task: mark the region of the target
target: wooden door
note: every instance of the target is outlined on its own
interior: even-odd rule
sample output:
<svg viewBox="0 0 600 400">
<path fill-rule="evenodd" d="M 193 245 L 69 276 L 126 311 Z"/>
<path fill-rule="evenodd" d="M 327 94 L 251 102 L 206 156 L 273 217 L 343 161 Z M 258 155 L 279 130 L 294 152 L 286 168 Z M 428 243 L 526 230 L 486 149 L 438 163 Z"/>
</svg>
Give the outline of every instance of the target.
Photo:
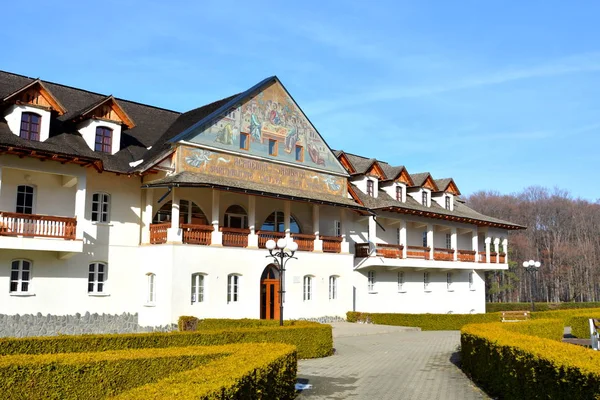
<svg viewBox="0 0 600 400">
<path fill-rule="evenodd" d="M 280 313 L 279 297 L 280 295 L 279 290 L 280 284 L 278 279 L 263 279 L 261 282 L 261 289 L 260 293 L 261 297 L 261 310 L 260 315 L 261 319 L 265 319 L 274 320 L 279 319 Z"/>
</svg>

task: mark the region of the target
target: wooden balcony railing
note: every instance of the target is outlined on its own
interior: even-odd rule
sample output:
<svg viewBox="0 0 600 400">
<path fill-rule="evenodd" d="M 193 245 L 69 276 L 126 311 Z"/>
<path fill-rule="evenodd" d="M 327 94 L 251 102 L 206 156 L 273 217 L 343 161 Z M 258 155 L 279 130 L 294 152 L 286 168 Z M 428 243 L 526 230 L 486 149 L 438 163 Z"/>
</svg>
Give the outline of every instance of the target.
<svg viewBox="0 0 600 400">
<path fill-rule="evenodd" d="M 506 263 L 506 253 L 501 253 L 503 252 L 499 253 L 499 263 Z"/>
<path fill-rule="evenodd" d="M 466 250 L 457 250 L 457 255 L 458 261 L 469 262 L 475 262 L 476 251 Z"/>
<path fill-rule="evenodd" d="M 250 233 L 250 229 L 231 228 L 221 227 L 219 229 L 222 234 L 222 245 L 232 247 L 248 247 L 248 236 Z"/>
<path fill-rule="evenodd" d="M 355 257 L 359 258 L 368 257 L 369 255 L 369 247 L 370 249 L 369 243 L 355 243 Z"/>
<path fill-rule="evenodd" d="M 341 245 L 342 239 L 341 237 L 333 236 L 320 236 L 321 241 L 322 239 L 323 247 L 323 252 L 334 253 L 340 253 L 341 251 Z"/>
<path fill-rule="evenodd" d="M 479 256 L 478 262 L 483 263 L 487 262 L 486 261 L 486 252 L 484 251 L 479 251 L 478 254 L 478 258 Z"/>
<path fill-rule="evenodd" d="M 434 260 L 443 261 L 454 261 L 454 251 L 453 249 L 441 248 L 434 248 Z"/>
<path fill-rule="evenodd" d="M 211 225 L 182 224 L 179 226 L 182 230 L 183 235 L 182 242 L 188 244 L 211 245 L 211 234 L 215 228 Z"/>
<path fill-rule="evenodd" d="M 76 226 L 76 218 L 63 217 L 7 212 L 0 212 L 0 235 L 7 236 L 39 237 L 60 238 L 71 240 L 75 240 Z"/>
<path fill-rule="evenodd" d="M 150 244 L 162 244 L 167 242 L 167 229 L 171 228 L 171 223 L 170 222 L 166 223 L 160 223 L 150 224 L 149 231 L 150 229 Z"/>
<path fill-rule="evenodd" d="M 407 258 L 422 258 L 428 260 L 429 258 L 430 247 L 415 246 L 407 246 Z"/>
<path fill-rule="evenodd" d="M 281 232 L 263 231 L 259 231 L 257 232 L 258 238 L 258 244 L 259 248 L 266 248 L 266 242 L 271 239 L 275 240 L 276 241 L 281 238 L 285 238 L 285 233 Z"/>
<path fill-rule="evenodd" d="M 376 255 L 381 256 L 385 258 L 402 258 L 403 249 L 403 245 L 386 244 L 378 243 L 376 245 Z"/>
<path fill-rule="evenodd" d="M 303 251 L 314 251 L 314 241 L 317 237 L 314 235 L 308 234 L 292 233 L 291 236 L 294 241 L 298 244 L 298 250 Z"/>
</svg>

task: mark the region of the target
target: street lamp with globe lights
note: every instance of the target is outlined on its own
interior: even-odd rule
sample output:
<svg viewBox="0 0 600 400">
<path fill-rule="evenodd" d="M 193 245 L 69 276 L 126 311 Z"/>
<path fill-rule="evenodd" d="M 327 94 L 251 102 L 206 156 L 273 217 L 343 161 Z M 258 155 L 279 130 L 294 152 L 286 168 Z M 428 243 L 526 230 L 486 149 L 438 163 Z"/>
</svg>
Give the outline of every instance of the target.
<svg viewBox="0 0 600 400">
<path fill-rule="evenodd" d="M 274 259 L 279 271 L 279 281 L 280 285 L 279 292 L 280 318 L 280 326 L 283 326 L 283 297 L 285 292 L 284 287 L 285 264 L 292 258 L 297 259 L 294 255 L 298 248 L 298 244 L 290 239 L 289 243 L 287 238 L 281 238 L 276 242 L 272 239 L 268 240 L 265 245 L 271 255 L 265 257 L 271 257 Z"/>
<path fill-rule="evenodd" d="M 535 311 L 534 300 L 534 275 L 538 270 L 542 264 L 538 261 L 530 260 L 529 261 L 525 261 L 523 262 L 523 266 L 525 269 L 530 275 L 530 295 L 532 311 Z"/>
</svg>

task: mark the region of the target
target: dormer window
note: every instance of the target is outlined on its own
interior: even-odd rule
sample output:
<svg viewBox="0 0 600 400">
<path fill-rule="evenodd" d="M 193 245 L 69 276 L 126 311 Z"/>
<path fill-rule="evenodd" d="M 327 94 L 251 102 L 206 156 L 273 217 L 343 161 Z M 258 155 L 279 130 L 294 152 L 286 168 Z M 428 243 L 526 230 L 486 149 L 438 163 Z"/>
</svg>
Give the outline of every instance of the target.
<svg viewBox="0 0 600 400">
<path fill-rule="evenodd" d="M 27 140 L 34 141 L 40 141 L 40 136 L 41 116 L 37 114 L 29 112 L 23 112 L 21 118 L 20 137 Z"/>
<path fill-rule="evenodd" d="M 374 182 L 371 180 L 367 180 L 367 194 L 372 197 L 374 197 Z"/>
<path fill-rule="evenodd" d="M 451 208 L 451 204 L 450 202 L 451 200 L 449 196 L 446 196 L 445 199 L 445 208 L 448 210 L 452 209 Z"/>
<path fill-rule="evenodd" d="M 427 206 L 428 204 L 428 193 L 425 191 L 423 191 L 422 194 L 422 204 L 423 206 Z"/>
<path fill-rule="evenodd" d="M 403 191 L 401 186 L 396 186 L 396 200 L 401 202 L 402 201 Z"/>
<path fill-rule="evenodd" d="M 112 129 L 105 127 L 97 127 L 96 129 L 95 146 L 94 150 L 100 152 L 108 153 L 110 154 L 112 150 L 112 133 L 113 133 Z"/>
</svg>

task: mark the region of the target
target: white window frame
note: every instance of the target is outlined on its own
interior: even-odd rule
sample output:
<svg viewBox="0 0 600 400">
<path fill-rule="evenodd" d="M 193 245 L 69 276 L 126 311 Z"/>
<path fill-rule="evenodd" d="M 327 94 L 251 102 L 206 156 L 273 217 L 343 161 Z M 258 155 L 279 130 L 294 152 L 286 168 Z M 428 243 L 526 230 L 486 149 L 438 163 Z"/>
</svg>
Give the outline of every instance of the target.
<svg viewBox="0 0 600 400">
<path fill-rule="evenodd" d="M 228 274 L 227 287 L 227 303 L 235 303 L 239 302 L 240 294 L 240 286 L 241 274 Z"/>
<path fill-rule="evenodd" d="M 453 273 L 451 272 L 447 272 L 447 290 L 449 291 L 453 291 Z"/>
<path fill-rule="evenodd" d="M 9 282 L 9 294 L 14 295 L 30 295 L 32 292 L 32 270 L 33 262 L 28 259 L 12 259 L 11 262 L 11 270 Z M 17 272 L 17 279 L 12 279 L 12 273 L 16 270 Z M 16 290 L 12 290 L 13 283 L 17 283 Z M 27 272 L 27 278 L 28 279 L 24 279 L 23 276 L 24 272 Z M 27 271 L 24 268 L 27 262 Z M 26 290 L 24 290 L 24 285 L 26 285 Z"/>
<path fill-rule="evenodd" d="M 96 192 L 92 194 L 91 220 L 92 222 L 101 223 L 110 223 L 110 214 L 111 194 L 104 192 Z M 94 211 L 94 205 L 97 204 L 97 211 Z M 106 205 L 106 212 L 104 209 Z"/>
<path fill-rule="evenodd" d="M 153 306 L 156 304 L 156 274 L 150 272 L 146 274 L 147 280 L 146 301 L 146 305 Z"/>
<path fill-rule="evenodd" d="M 191 276 L 191 303 L 193 304 L 200 303 L 204 303 L 206 294 L 205 290 L 206 273 L 193 273 Z"/>
<path fill-rule="evenodd" d="M 430 273 L 428 272 L 424 272 L 423 276 L 424 290 L 428 292 L 431 291 Z"/>
<path fill-rule="evenodd" d="M 451 208 L 451 200 L 450 196 L 445 196 L 445 208 L 448 210 L 452 209 Z"/>
<path fill-rule="evenodd" d="M 24 184 L 26 185 L 18 185 L 17 188 L 17 195 L 15 201 L 15 212 L 19 214 L 18 208 L 20 207 L 24 208 L 28 207 L 25 204 L 19 205 L 18 200 L 20 191 L 18 190 L 21 188 L 30 188 L 32 189 L 31 198 L 31 213 L 23 212 L 20 213 L 30 215 L 35 214 L 36 196 L 36 186 L 28 184 Z M 24 201 L 28 194 L 24 192 L 23 193 L 24 197 Z"/>
<path fill-rule="evenodd" d="M 474 273 L 472 270 L 470 273 L 469 271 L 468 278 L 469 288 L 471 291 L 475 291 L 474 277 Z"/>
<path fill-rule="evenodd" d="M 303 278 L 303 301 L 312 301 L 314 297 L 314 287 L 313 285 L 314 277 L 310 275 L 305 275 Z"/>
<path fill-rule="evenodd" d="M 396 191 L 395 195 L 396 201 L 402 202 L 403 200 L 403 193 L 404 191 L 402 186 L 398 185 L 396 187 Z"/>
<path fill-rule="evenodd" d="M 88 294 L 91 295 L 106 294 L 106 289 L 108 270 L 108 263 L 103 261 L 96 261 L 88 264 Z M 99 268 L 101 264 L 103 267 L 103 271 L 100 273 Z M 99 290 L 99 285 L 103 286 Z M 92 287 L 90 291 L 90 283 Z"/>
<path fill-rule="evenodd" d="M 370 270 L 367 274 L 368 282 L 368 292 L 371 293 L 376 293 L 376 289 L 375 291 L 376 285 L 376 273 L 374 270 Z"/>
<path fill-rule="evenodd" d="M 375 197 L 375 182 L 371 179 L 367 179 L 366 187 L 367 187 L 366 191 L 368 196 L 373 197 Z M 369 190 L 370 189 L 372 190 Z M 370 192 L 372 193 L 369 193 Z"/>
<path fill-rule="evenodd" d="M 427 191 L 423 190 L 422 193 L 422 197 L 421 202 L 423 206 L 427 207 L 429 203 L 429 196 Z"/>
<path fill-rule="evenodd" d="M 397 289 L 399 293 L 401 293 L 406 292 L 405 287 L 405 278 L 404 273 L 403 271 L 399 271 L 398 273 L 397 271 Z"/>
<path fill-rule="evenodd" d="M 446 244 L 446 248 L 448 249 L 452 249 L 452 234 L 448 233 L 446 233 L 445 238 Z"/>
<path fill-rule="evenodd" d="M 334 236 L 339 237 L 341 237 L 341 221 L 337 220 L 334 220 Z"/>
<path fill-rule="evenodd" d="M 337 300 L 338 296 L 338 287 L 337 289 L 338 283 L 338 276 L 334 275 L 333 275 L 329 277 L 329 300 Z"/>
</svg>

